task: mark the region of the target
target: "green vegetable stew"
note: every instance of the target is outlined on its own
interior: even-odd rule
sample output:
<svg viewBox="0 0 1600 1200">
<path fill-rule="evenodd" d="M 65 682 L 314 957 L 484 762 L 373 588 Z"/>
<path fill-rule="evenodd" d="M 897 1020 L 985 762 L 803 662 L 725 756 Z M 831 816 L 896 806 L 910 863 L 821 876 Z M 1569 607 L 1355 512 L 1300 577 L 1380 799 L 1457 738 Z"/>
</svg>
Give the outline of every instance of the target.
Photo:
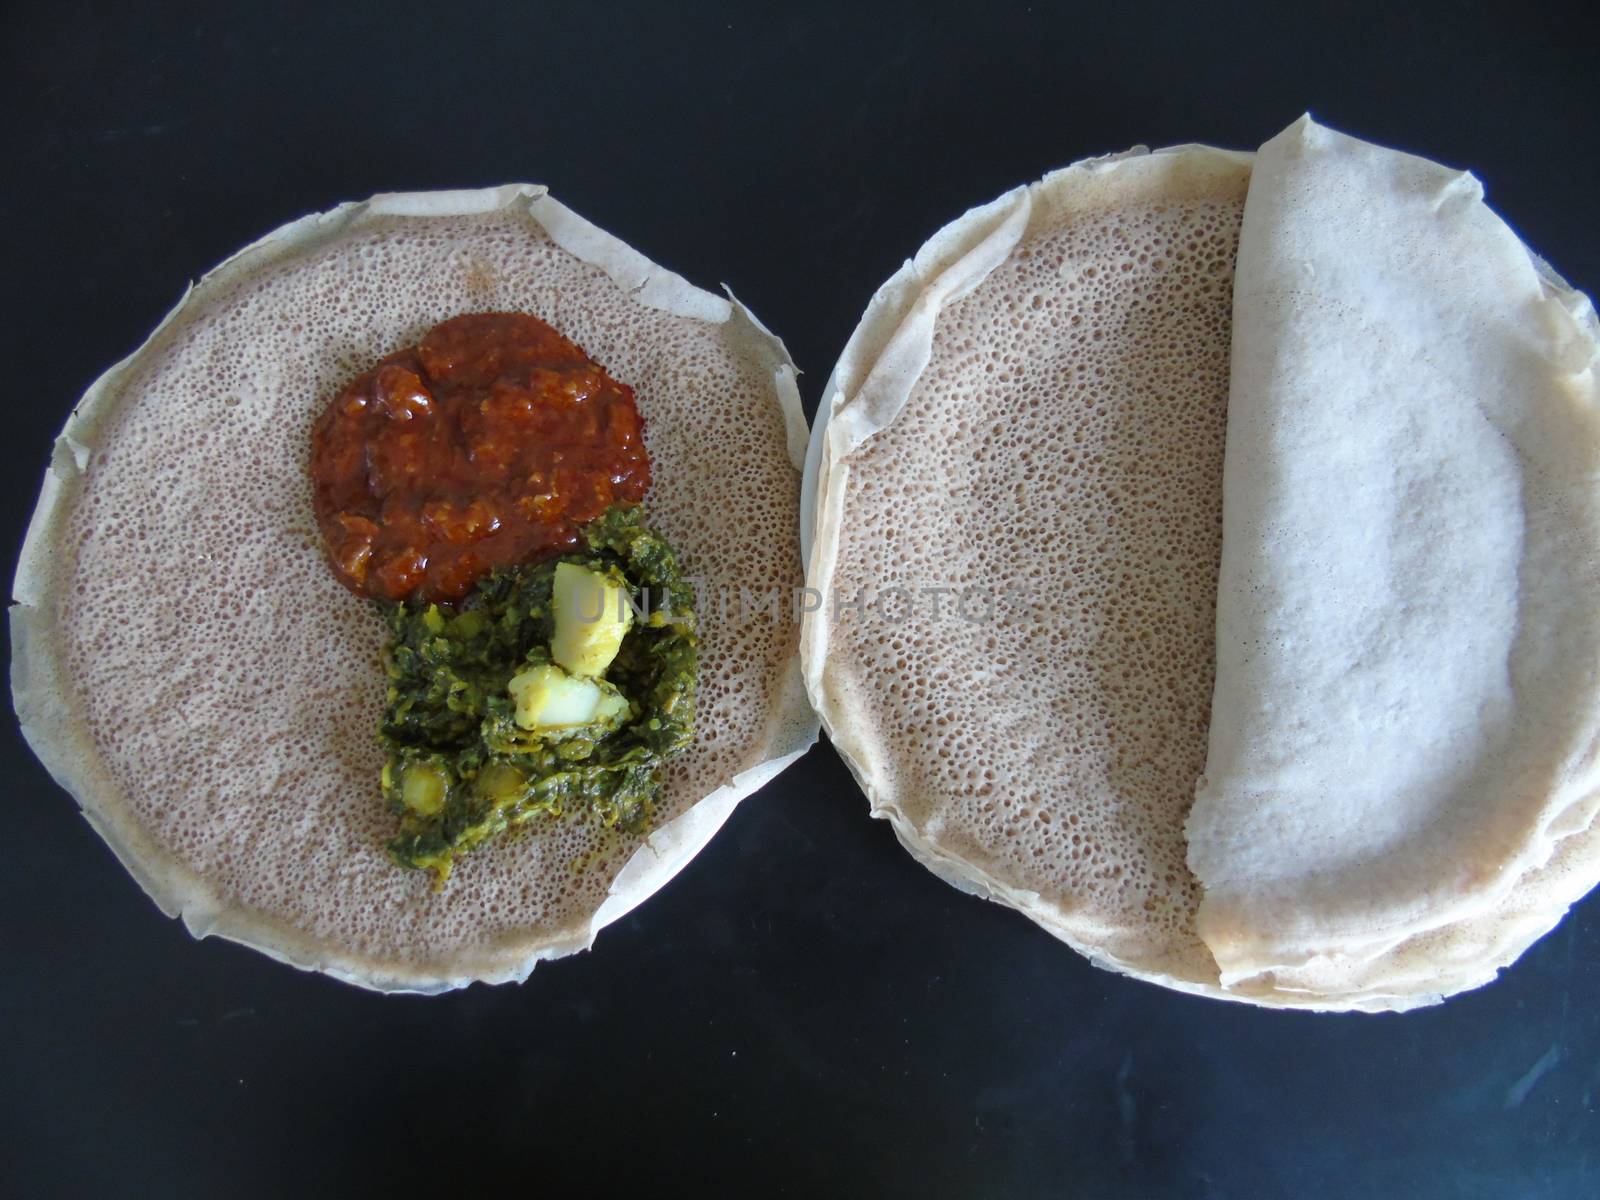
<svg viewBox="0 0 1600 1200">
<path fill-rule="evenodd" d="M 389 606 L 391 640 L 386 652 L 388 701 L 380 732 L 391 753 L 382 775 L 383 795 L 400 819 L 400 833 L 387 847 L 398 864 L 431 871 L 438 887 L 448 879 L 454 858 L 508 828 L 547 814 L 577 813 L 632 832 L 649 826 L 663 763 L 689 745 L 693 735 L 697 650 L 692 594 L 665 539 L 644 524 L 638 506 L 617 504 L 583 529 L 589 550 L 490 574 L 459 605 Z"/>
</svg>

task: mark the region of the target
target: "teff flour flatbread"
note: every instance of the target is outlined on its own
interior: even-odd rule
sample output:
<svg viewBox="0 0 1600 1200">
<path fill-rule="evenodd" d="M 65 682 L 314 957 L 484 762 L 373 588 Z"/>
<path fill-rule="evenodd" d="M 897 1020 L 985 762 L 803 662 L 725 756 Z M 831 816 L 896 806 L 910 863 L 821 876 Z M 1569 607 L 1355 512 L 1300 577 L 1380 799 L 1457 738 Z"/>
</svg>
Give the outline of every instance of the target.
<svg viewBox="0 0 1600 1200">
<path fill-rule="evenodd" d="M 382 847 L 394 824 L 379 798 L 382 618 L 335 582 L 322 558 L 306 475 L 310 425 L 343 379 L 458 311 L 531 311 L 546 318 L 635 388 L 656 473 L 648 511 L 705 589 L 796 586 L 801 579 L 796 517 L 804 423 L 787 353 L 740 305 L 696 289 L 557 204 L 541 187 L 514 185 L 484 191 L 385 196 L 291 224 L 229 260 L 194 289 L 144 346 L 92 387 L 61 437 L 19 568 L 12 614 L 15 700 L 29 741 L 146 890 L 198 935 L 215 933 L 370 987 L 425 991 L 525 976 L 538 959 L 576 951 L 671 877 L 709 839 L 737 803 L 811 744 L 816 726 L 799 681 L 791 623 L 702 621 L 697 742 L 669 771 L 658 825 L 647 838 L 622 836 L 574 818 L 520 831 L 466 858 L 443 893 L 389 861 Z"/>
<path fill-rule="evenodd" d="M 1014 905 L 1103 965 L 1187 990 L 1274 1005 L 1404 1009 L 1483 982 L 1549 927 L 1600 873 L 1589 831 L 1594 805 L 1595 361 L 1594 315 L 1489 212 L 1471 178 L 1299 122 L 1253 158 L 1196 146 L 1089 161 L 1010 194 L 946 227 L 878 294 L 837 368 L 818 420 L 811 582 L 837 600 L 871 588 L 1004 590 L 1046 600 L 972 623 L 926 602 L 885 612 L 825 611 L 808 620 L 801 646 L 812 699 L 874 805 L 918 858 L 950 881 Z M 1523 757 L 1472 799 L 1441 752 L 1422 786 L 1406 749 L 1427 723 L 1384 697 L 1338 692 L 1361 669 L 1420 689 L 1466 688 L 1447 708 L 1469 736 L 1500 730 Z M 1379 503 L 1371 483 L 1307 495 L 1293 468 L 1323 479 L 1342 453 L 1373 467 L 1408 427 L 1419 439 L 1389 459 L 1395 492 Z M 1325 597 L 1336 569 L 1369 611 L 1345 629 L 1311 606 L 1256 604 L 1268 580 Z M 1426 548 L 1462 579 L 1380 577 L 1357 548 L 1385 541 Z M 1374 753 L 1392 768 L 1363 811 L 1329 810 L 1328 783 Z M 1391 406 L 1377 422 L 1351 404 L 1287 448 L 1272 442 L 1330 388 Z M 1347 641 L 1387 619 L 1455 630 L 1442 646 L 1404 637 L 1351 652 Z M 1279 765 L 1275 808 L 1232 763 Z M 1285 541 L 1249 540 L 1292 508 L 1305 524 Z M 1309 183 L 1281 165 L 1310 146 L 1321 156 Z M 1404 277 L 1358 276 L 1410 246 Z M 1385 745 L 1352 738 L 1352 727 L 1398 721 Z M 1499 539 L 1478 559 L 1452 538 Z M 1497 696 L 1500 707 L 1475 731 L 1468 715 Z M 1213 703 L 1213 612 L 1223 644 Z M 1449 660 L 1429 674 L 1417 665 L 1430 652 Z M 1474 670 L 1455 671 L 1467 646 L 1478 652 Z M 1289 941 L 1290 954 L 1238 952 Z"/>
</svg>

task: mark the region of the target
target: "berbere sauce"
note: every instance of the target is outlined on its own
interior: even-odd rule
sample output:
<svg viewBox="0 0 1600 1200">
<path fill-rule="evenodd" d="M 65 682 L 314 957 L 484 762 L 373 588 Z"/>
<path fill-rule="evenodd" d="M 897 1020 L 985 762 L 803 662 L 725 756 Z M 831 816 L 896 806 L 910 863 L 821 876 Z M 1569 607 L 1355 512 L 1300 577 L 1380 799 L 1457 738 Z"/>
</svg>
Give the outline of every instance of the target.
<svg viewBox="0 0 1600 1200">
<path fill-rule="evenodd" d="M 346 386 L 323 413 L 314 428 L 311 467 L 315 511 L 335 575 L 356 593 L 390 600 L 455 601 L 465 596 L 479 578 L 498 567 L 533 562 L 578 545 L 580 528 L 615 503 L 642 500 L 650 482 L 650 468 L 632 388 L 613 379 L 577 345 L 536 316 L 493 313 L 461 315 L 434 326 L 417 345 L 390 355 Z"/>
</svg>

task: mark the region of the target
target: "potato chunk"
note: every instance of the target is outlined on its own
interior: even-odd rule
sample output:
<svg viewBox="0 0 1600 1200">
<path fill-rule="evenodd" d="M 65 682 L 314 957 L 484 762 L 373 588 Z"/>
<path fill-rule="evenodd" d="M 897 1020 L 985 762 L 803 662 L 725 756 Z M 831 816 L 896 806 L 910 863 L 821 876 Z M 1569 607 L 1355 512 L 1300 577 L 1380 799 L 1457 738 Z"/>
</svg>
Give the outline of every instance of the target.
<svg viewBox="0 0 1600 1200">
<path fill-rule="evenodd" d="M 552 611 L 554 622 L 551 650 L 554 661 L 574 675 L 593 677 L 601 675 L 614 659 L 632 621 L 632 610 L 623 581 L 576 564 L 562 562 L 556 566 L 553 582 Z"/>
<path fill-rule="evenodd" d="M 594 721 L 602 696 L 601 687 L 592 680 L 575 677 L 555 665 L 541 665 L 524 670 L 509 681 L 508 689 L 516 705 L 514 719 L 518 726 L 529 731 L 584 726 Z"/>
<path fill-rule="evenodd" d="M 404 768 L 401 787 L 402 802 L 407 808 L 421 816 L 434 816 L 443 809 L 448 790 L 449 782 L 444 772 L 437 767 L 427 763 L 414 762 Z"/>
</svg>

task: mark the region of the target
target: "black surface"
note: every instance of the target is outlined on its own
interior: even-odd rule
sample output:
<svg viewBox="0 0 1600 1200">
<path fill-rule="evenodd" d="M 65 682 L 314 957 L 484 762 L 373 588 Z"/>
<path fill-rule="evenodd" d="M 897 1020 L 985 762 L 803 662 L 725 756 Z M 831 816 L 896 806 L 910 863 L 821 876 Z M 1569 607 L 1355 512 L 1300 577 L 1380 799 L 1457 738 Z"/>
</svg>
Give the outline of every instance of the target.
<svg viewBox="0 0 1600 1200">
<path fill-rule="evenodd" d="M 904 855 L 824 745 L 746 804 L 690 868 L 581 957 L 541 967 L 527 984 L 429 999 L 380 997 L 295 971 L 162 920 L 7 726 L 0 1006 L 0 1195 L 353 1195 L 362 1184 L 466 1185 L 482 1167 L 506 1166 L 528 1191 L 896 1196 L 1577 1197 L 1600 1195 L 1600 901 L 1593 897 L 1492 987 L 1430 1011 L 1386 1019 L 1265 1013 L 1168 993 L 1096 971 L 1016 914 L 957 894 Z M 1496 206 L 1578 286 L 1600 288 L 1600 124 L 1594 41 L 1571 13 L 1534 4 L 1432 13 L 1390 1 L 1323 17 L 1291 6 L 816 5 L 771 18 L 728 5 L 406 5 L 345 11 L 281 2 L 227 17 L 220 5 L 9 8 L 0 37 L 6 466 L 2 489 L 9 573 L 52 437 L 84 386 L 143 337 L 193 278 L 237 247 L 294 216 L 380 191 L 542 180 L 572 207 L 698 283 L 728 282 L 791 347 L 809 405 L 873 290 L 930 232 L 968 206 L 1088 153 L 1190 140 L 1253 147 L 1308 107 L 1329 124 L 1476 169 Z"/>
</svg>

